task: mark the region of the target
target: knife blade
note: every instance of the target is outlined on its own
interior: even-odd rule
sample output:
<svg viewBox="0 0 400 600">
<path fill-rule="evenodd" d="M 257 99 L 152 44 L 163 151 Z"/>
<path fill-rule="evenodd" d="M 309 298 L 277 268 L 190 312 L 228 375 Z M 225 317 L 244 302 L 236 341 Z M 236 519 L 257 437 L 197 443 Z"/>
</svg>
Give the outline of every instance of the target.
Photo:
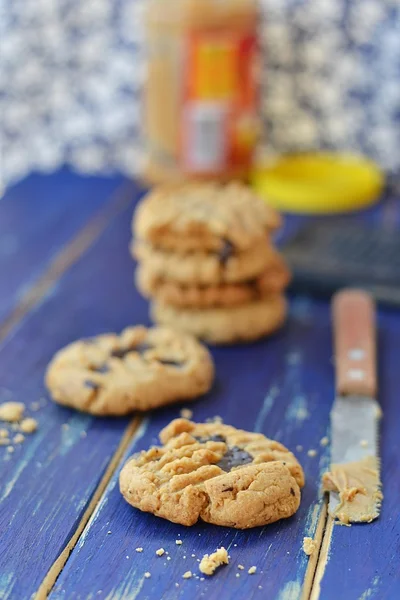
<svg viewBox="0 0 400 600">
<path fill-rule="evenodd" d="M 362 290 L 346 289 L 335 294 L 332 303 L 337 394 L 331 413 L 331 471 L 323 476 L 324 489 L 330 493 L 329 502 L 329 513 L 343 523 L 360 522 L 370 522 L 379 516 L 382 495 L 381 491 L 379 449 L 379 421 L 381 412 L 377 399 L 375 305 L 370 295 Z"/>
</svg>

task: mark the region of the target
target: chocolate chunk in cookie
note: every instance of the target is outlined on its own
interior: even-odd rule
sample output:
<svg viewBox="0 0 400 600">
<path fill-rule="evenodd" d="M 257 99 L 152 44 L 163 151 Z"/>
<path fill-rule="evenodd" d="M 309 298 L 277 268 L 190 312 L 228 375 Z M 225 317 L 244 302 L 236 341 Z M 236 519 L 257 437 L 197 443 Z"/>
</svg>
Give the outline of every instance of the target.
<svg viewBox="0 0 400 600">
<path fill-rule="evenodd" d="M 242 449 L 236 446 L 228 447 L 226 452 L 221 459 L 217 464 L 223 471 L 230 472 L 234 468 L 253 462 L 253 457 L 249 453 Z"/>
<path fill-rule="evenodd" d="M 106 415 L 121 415 L 136 410 L 146 410 L 180 400 L 194 398 L 208 391 L 213 381 L 214 370 L 211 357 L 206 348 L 189 335 L 165 328 L 157 328 L 147 329 L 141 326 L 126 328 L 121 335 L 109 334 L 99 336 L 90 343 L 85 340 L 77 341 L 58 352 L 49 365 L 46 375 L 46 384 L 55 401 L 93 414 Z"/>
<path fill-rule="evenodd" d="M 300 502 L 300 489 L 304 484 L 303 470 L 293 454 L 282 445 L 260 434 L 247 432 L 224 424 L 212 423 L 197 424 L 185 419 L 176 419 L 160 432 L 161 447 L 153 447 L 134 456 L 125 464 L 120 475 L 120 489 L 127 502 L 139 509 L 184 525 L 193 525 L 200 519 L 214 524 L 244 529 L 267 524 L 295 514 Z"/>
<path fill-rule="evenodd" d="M 229 259 L 233 256 L 234 252 L 234 247 L 232 243 L 228 240 L 223 240 L 223 245 L 220 249 L 218 253 L 218 256 L 219 260 L 222 265 L 226 265 Z"/>
</svg>

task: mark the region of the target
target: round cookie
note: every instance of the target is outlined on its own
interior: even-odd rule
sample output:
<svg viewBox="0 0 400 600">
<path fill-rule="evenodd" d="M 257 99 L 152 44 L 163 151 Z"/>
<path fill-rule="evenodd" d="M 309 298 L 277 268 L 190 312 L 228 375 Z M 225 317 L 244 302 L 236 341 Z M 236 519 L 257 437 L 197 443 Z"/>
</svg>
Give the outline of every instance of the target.
<svg viewBox="0 0 400 600">
<path fill-rule="evenodd" d="M 255 194 L 249 187 L 239 183 L 222 184 L 198 182 L 155 188 L 143 199 L 136 210 L 133 221 L 133 230 L 135 238 L 149 242 L 158 247 L 177 251 L 198 250 L 221 251 L 227 241 L 237 249 L 243 250 L 253 245 L 271 231 L 279 227 L 281 223 L 280 215 Z"/>
<path fill-rule="evenodd" d="M 237 252 L 231 243 L 225 241 L 220 251 L 216 252 L 210 252 L 199 250 L 194 250 L 190 252 L 176 252 L 158 248 L 148 243 L 136 240 L 132 242 L 130 248 L 132 256 L 142 263 L 146 270 L 155 277 L 159 277 L 186 285 L 218 285 L 222 283 L 235 283 L 251 279 L 263 273 L 269 264 L 277 253 L 268 239 L 265 237 L 258 240 L 247 249 Z"/>
<path fill-rule="evenodd" d="M 199 519 L 213 524 L 243 529 L 269 524 L 282 518 L 288 518 L 296 512 L 300 503 L 300 489 L 304 484 L 304 476 L 302 468 L 293 454 L 281 444 L 258 433 L 252 433 L 219 423 L 197 424 L 185 419 L 176 419 L 160 432 L 161 447 L 153 447 L 134 456 L 126 463 L 120 474 L 120 490 L 126 501 L 133 506 L 141 510 L 186 526 L 194 525 Z"/>
<path fill-rule="evenodd" d="M 84 340 L 77 341 L 60 350 L 51 361 L 46 372 L 46 384 L 53 398 L 57 402 L 91 414 L 104 415 L 123 415 L 135 410 L 146 410 L 181 400 L 193 399 L 208 391 L 213 381 L 214 371 L 212 359 L 207 349 L 191 336 L 166 328 L 154 328 L 148 329 L 142 326 L 126 328 L 120 335 L 107 334 Z"/>
<path fill-rule="evenodd" d="M 261 300 L 271 294 L 281 293 L 286 287 L 290 279 L 290 273 L 283 260 L 277 253 L 264 273 L 255 279 L 234 284 L 226 284 L 205 286 L 191 285 L 182 285 L 172 281 L 156 277 L 142 265 L 137 268 L 135 278 L 136 286 L 145 297 L 155 297 L 158 302 L 179 307 L 187 307 L 206 308 L 218 306 L 223 307 L 228 307 Z"/>
<path fill-rule="evenodd" d="M 266 274 L 252 281 L 239 284 L 227 284 L 219 286 L 184 286 L 168 281 L 153 280 L 143 268 L 139 268 L 136 273 L 136 286 L 144 296 L 150 298 L 154 297 L 160 303 L 176 307 L 189 308 L 231 307 L 257 301 L 267 297 L 272 294 L 281 293 L 288 283 L 288 275 L 283 272 L 270 275 Z"/>
<path fill-rule="evenodd" d="M 261 300 L 231 307 L 217 307 L 204 309 L 188 308 L 179 308 L 154 301 L 151 306 L 151 315 L 154 321 L 163 325 L 167 325 L 191 334 L 213 344 L 224 344 L 251 341 L 272 333 L 281 327 L 285 321 L 287 310 L 286 300 L 282 295 L 276 294 Z"/>
</svg>

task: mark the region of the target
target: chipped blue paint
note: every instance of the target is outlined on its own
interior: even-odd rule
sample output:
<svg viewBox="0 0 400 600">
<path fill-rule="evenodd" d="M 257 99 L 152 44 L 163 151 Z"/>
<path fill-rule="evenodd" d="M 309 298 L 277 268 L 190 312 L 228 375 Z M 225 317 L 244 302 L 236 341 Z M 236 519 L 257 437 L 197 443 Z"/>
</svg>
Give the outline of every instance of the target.
<svg viewBox="0 0 400 600">
<path fill-rule="evenodd" d="M 301 588 L 302 586 L 301 582 L 296 580 L 297 581 L 291 581 L 287 582 L 277 596 L 277 600 L 300 600 L 301 594 Z"/>
<path fill-rule="evenodd" d="M 261 432 L 264 427 L 264 422 L 272 408 L 276 399 L 279 395 L 279 388 L 277 385 L 273 385 L 268 393 L 265 398 L 263 402 L 261 410 L 258 415 L 253 428 L 254 432 Z"/>
<path fill-rule="evenodd" d="M 32 459 L 35 455 L 37 449 L 42 442 L 45 436 L 41 431 L 38 435 L 27 437 L 24 442 L 24 446 L 20 445 L 16 445 L 13 454 L 4 454 L 3 456 L 8 460 L 13 460 L 14 464 L 16 463 L 16 467 L 13 471 L 11 477 L 2 481 L 2 491 L 0 495 L 0 503 L 6 499 L 10 494 L 15 484 L 26 469 L 30 466 Z M 6 451 L 4 447 L 0 449 L 5 453 Z M 19 459 L 19 454 L 23 455 Z"/>
<path fill-rule="evenodd" d="M 376 576 L 372 579 L 371 583 L 367 589 L 363 592 L 359 598 L 359 600 L 369 600 L 375 598 L 379 598 L 378 594 L 379 590 L 380 576 Z"/>
<path fill-rule="evenodd" d="M 116 586 L 106 597 L 106 600 L 116 600 L 118 597 L 118 600 L 136 600 L 139 594 L 142 590 L 143 586 L 147 580 L 142 574 L 139 578 L 134 570 L 132 570 L 131 575 L 126 581 L 120 582 Z M 102 590 L 97 591 L 97 595 L 101 595 Z"/>
<path fill-rule="evenodd" d="M 286 422 L 290 421 L 300 426 L 302 422 L 310 417 L 308 410 L 308 406 L 307 399 L 303 395 L 299 394 L 293 397 L 293 399 L 285 413 L 284 418 Z"/>
<path fill-rule="evenodd" d="M 284 414 L 284 419 L 276 435 L 280 440 L 283 428 L 287 431 L 292 431 L 296 428 L 302 427 L 305 420 L 309 418 L 308 399 L 304 393 L 302 379 L 303 375 L 302 370 L 302 365 L 303 357 L 300 350 L 293 348 L 285 355 L 285 368 L 283 380 L 281 386 L 281 392 L 283 397 L 288 399 L 289 403 Z"/>
<path fill-rule="evenodd" d="M 84 433 L 85 435 L 93 420 L 93 417 L 80 413 L 72 414 L 61 427 L 61 442 L 57 452 L 62 456 L 65 456 L 75 446 Z"/>
</svg>

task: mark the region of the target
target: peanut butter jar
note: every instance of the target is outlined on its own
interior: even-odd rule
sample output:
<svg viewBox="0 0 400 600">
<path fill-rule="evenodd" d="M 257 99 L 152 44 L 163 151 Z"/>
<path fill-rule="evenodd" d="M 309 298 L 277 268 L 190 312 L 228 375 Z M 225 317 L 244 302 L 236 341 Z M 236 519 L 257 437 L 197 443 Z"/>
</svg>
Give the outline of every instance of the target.
<svg viewBox="0 0 400 600">
<path fill-rule="evenodd" d="M 146 156 L 145 160 L 144 179 L 151 183 L 172 182 L 184 179 L 216 179 L 245 178 L 251 166 L 258 136 L 258 117 L 259 95 L 257 71 L 258 59 L 257 27 L 258 15 L 257 0 L 148 0 L 145 18 L 147 57 L 146 81 L 143 98 L 143 138 Z"/>
</svg>

